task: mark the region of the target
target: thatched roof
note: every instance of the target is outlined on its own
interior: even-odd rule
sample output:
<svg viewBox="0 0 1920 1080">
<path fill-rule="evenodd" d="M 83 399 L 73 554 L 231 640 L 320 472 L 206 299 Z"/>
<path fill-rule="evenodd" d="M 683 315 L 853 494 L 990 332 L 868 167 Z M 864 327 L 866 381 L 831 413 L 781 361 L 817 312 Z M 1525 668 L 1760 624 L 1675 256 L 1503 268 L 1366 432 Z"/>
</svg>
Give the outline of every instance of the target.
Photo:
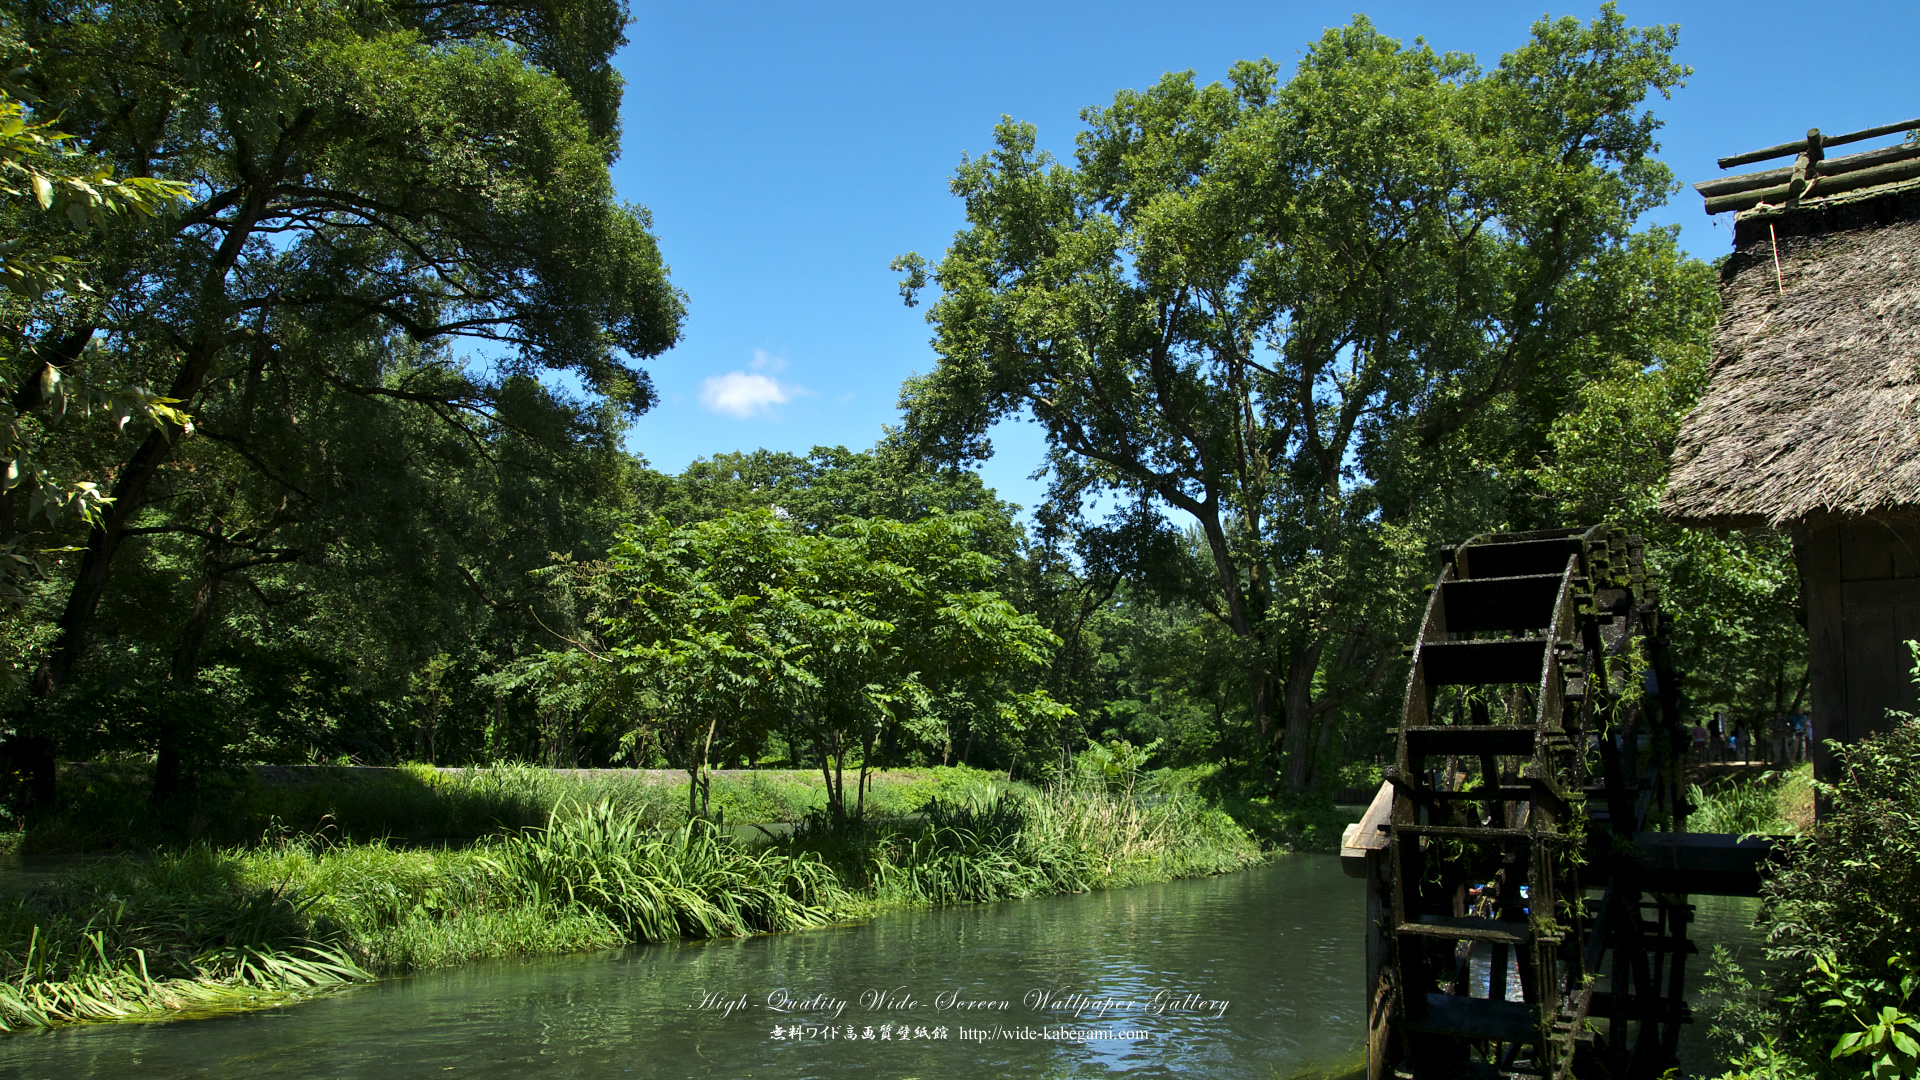
<svg viewBox="0 0 1920 1080">
<path fill-rule="evenodd" d="M 1782 524 L 1827 513 L 1877 515 L 1920 506 L 1920 184 L 1905 184 L 1744 213 L 1736 220 L 1735 249 L 1722 271 L 1723 314 L 1714 336 L 1712 368 L 1703 398 L 1681 427 L 1662 510 L 1685 523 L 1731 527 Z"/>
</svg>

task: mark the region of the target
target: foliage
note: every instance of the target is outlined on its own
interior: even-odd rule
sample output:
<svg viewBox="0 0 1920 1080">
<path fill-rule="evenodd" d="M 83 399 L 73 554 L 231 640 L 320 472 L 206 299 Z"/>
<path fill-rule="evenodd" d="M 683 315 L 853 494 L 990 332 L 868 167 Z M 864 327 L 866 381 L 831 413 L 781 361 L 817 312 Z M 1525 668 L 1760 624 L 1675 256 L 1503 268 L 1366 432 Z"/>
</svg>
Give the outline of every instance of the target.
<svg viewBox="0 0 1920 1080">
<path fill-rule="evenodd" d="M 1690 787 L 1688 801 L 1693 807 L 1686 822 L 1690 831 L 1712 833 L 1783 835 L 1802 831 L 1803 824 L 1810 819 L 1813 792 L 1812 765 L 1808 762 L 1782 772 L 1771 772 L 1753 781 L 1725 785 L 1709 793 L 1696 784 Z"/>
<path fill-rule="evenodd" d="M 974 541 L 987 519 L 978 512 L 930 515 L 917 522 L 844 518 L 823 531 L 806 531 L 771 511 L 732 511 L 677 527 L 661 518 L 626 530 L 603 564 L 559 563 L 549 572 L 595 603 L 586 620 L 595 641 L 574 644 L 604 664 L 589 677 L 618 684 L 623 707 L 647 720 L 629 739 L 647 738 L 689 776 L 689 815 L 705 813 L 706 772 L 713 760 L 752 755 L 778 731 L 795 757 L 810 756 L 828 784 L 828 808 L 838 822 L 862 815 L 867 773 L 904 751 L 933 748 L 946 758 L 958 732 L 987 736 L 1059 715 L 1059 706 L 1022 676 L 1045 662 L 1057 639 L 990 589 L 996 566 Z M 847 767 L 857 770 L 855 795 L 844 786 Z"/>
<path fill-rule="evenodd" d="M 969 220 L 931 272 L 942 293 L 929 312 L 939 367 L 906 385 L 907 437 L 942 461 L 984 457 L 989 424 L 1024 409 L 1046 430 L 1058 504 L 1074 508 L 1089 491 L 1179 511 L 1200 530 L 1209 584 L 1195 599 L 1237 640 L 1243 700 L 1264 757 L 1283 749 L 1289 788 L 1307 788 L 1322 729 L 1386 674 L 1419 582 L 1403 579 L 1427 544 L 1534 516 L 1503 497 L 1571 393 L 1610 364 L 1638 327 L 1696 299 L 1647 287 L 1674 257 L 1671 233 L 1633 234 L 1636 216 L 1665 199 L 1672 177 L 1650 157 L 1657 123 L 1640 104 L 1680 84 L 1673 28 L 1631 29 L 1609 4 L 1594 22 L 1540 20 L 1529 43 L 1486 72 L 1464 56 L 1399 45 L 1363 19 L 1325 33 L 1286 82 L 1271 60 L 1236 64 L 1226 85 L 1197 86 L 1188 72 L 1088 111 L 1071 166 L 1039 151 L 1033 126 L 1004 121 L 988 154 L 963 161 L 952 182 Z M 930 276 L 918 255 L 897 259 L 908 301 Z"/>
<path fill-rule="evenodd" d="M 1889 731 L 1837 749 L 1840 780 L 1829 791 L 1831 806 L 1811 833 L 1786 842 L 1786 861 L 1765 883 L 1762 922 L 1767 931 L 1766 987 L 1758 994 L 1738 992 L 1747 977 L 1729 964 L 1718 965 L 1739 1007 L 1722 1013 L 1715 1028 L 1724 1045 L 1750 1059 L 1746 1068 L 1756 1076 L 1776 1062 L 1790 1072 L 1833 1077 L 1912 1077 L 1920 1063 L 1920 1003 L 1914 996 L 1920 985 L 1920 782 L 1920 721 L 1905 717 Z"/>
<path fill-rule="evenodd" d="M 33 59 L 21 87 L 89 153 L 84 168 L 189 197 L 169 216 L 111 224 L 87 258 L 88 291 L 64 290 L 6 307 L 13 409 L 44 432 L 49 456 L 100 480 L 99 510 L 47 539 L 78 550 L 55 564 L 34 616 L 52 632 L 33 646 L 31 692 L 8 746 L 44 800 L 55 747 L 76 758 L 107 748 L 157 751 L 160 801 L 189 793 L 199 772 L 289 733 L 407 757 L 423 714 L 402 704 L 411 676 L 439 655 L 456 683 L 523 650 L 534 629 L 523 571 L 585 539 L 604 544 L 632 467 L 618 449 L 621 426 L 653 400 L 641 363 L 676 341 L 683 310 L 641 209 L 616 200 L 607 167 L 617 152 L 619 77 L 608 63 L 628 18 L 620 0 L 569 0 L 525 10 L 454 3 L 0 4 Z M 69 424 L 53 430 L 66 398 L 29 392 L 40 385 L 159 387 L 173 413 L 123 432 Z M 25 486 L 0 494 L 0 532 L 23 525 L 31 498 Z"/>
<path fill-rule="evenodd" d="M 32 57 L 4 18 L 0 18 L 0 60 L 14 69 L 0 79 L 0 221 L 6 221 L 10 238 L 0 248 L 0 286 L 21 302 L 39 300 L 50 292 L 83 295 L 94 291 L 87 280 L 87 260 L 65 253 L 85 244 L 85 232 L 163 215 L 188 197 L 184 183 L 147 177 L 116 177 L 111 164 L 77 146 L 75 138 L 36 114 L 34 93 L 19 84 L 30 68 L 15 65 Z M 4 489 L 30 492 L 21 521 L 0 525 L 0 611 L 11 618 L 26 601 L 26 583 L 46 569 L 27 539 L 58 532 L 64 524 L 95 522 L 107 500 L 98 476 L 79 468 L 51 444 L 63 431 L 95 416 L 118 432 L 137 420 L 136 432 L 166 424 L 185 430 L 192 425 L 173 400 L 124 382 L 109 366 L 82 380 L 67 379 L 55 366 L 16 372 L 7 347 L 0 346 L 0 470 Z M 15 663 L 0 662 L 0 683 L 17 689 L 21 678 Z M 71 229 L 49 228 L 39 213 L 63 216 Z"/>
<path fill-rule="evenodd" d="M 1724 724 L 1763 732 L 1805 703 L 1807 645 L 1796 569 L 1788 536 L 1768 529 L 1728 535 L 1676 526 L 1658 510 L 1680 424 L 1693 409 L 1705 385 L 1708 354 L 1705 341 L 1719 309 L 1709 269 L 1666 248 L 1648 264 L 1658 272 L 1647 282 L 1647 323 L 1613 369 L 1581 387 L 1573 403 L 1552 424 L 1545 450 L 1528 476 L 1560 521 L 1613 523 L 1647 538 L 1649 573 L 1661 586 L 1662 611 L 1672 622 L 1676 668 L 1685 673 L 1687 706 L 1702 723 L 1710 711 L 1724 712 Z M 1652 295 L 1685 297 L 1685 303 L 1659 304 Z"/>
</svg>

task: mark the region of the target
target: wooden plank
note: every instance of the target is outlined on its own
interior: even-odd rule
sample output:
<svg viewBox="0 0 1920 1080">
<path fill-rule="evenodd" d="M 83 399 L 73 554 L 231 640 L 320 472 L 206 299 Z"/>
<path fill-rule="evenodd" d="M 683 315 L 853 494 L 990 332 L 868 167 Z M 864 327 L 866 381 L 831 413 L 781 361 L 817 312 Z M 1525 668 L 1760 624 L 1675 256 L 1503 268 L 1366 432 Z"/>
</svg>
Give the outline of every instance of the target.
<svg viewBox="0 0 1920 1080">
<path fill-rule="evenodd" d="M 1893 577 L 1892 535 L 1886 527 L 1870 519 L 1846 517 L 1840 525 L 1840 581 L 1878 581 Z"/>
<path fill-rule="evenodd" d="M 1396 929 L 1398 933 L 1456 941 L 1469 941 L 1522 946 L 1530 945 L 1534 937 L 1528 923 L 1469 917 L 1452 917 L 1425 915 L 1416 921 L 1399 925 Z"/>
<path fill-rule="evenodd" d="M 1889 530 L 1892 567 L 1891 576 L 1895 578 L 1920 578 L 1920 530 L 1904 522 L 1881 522 Z"/>
<path fill-rule="evenodd" d="M 1439 838 L 1451 838 L 1487 842 L 1498 842 L 1524 840 L 1557 843 L 1571 842 L 1574 838 L 1560 833 L 1540 832 L 1524 829 L 1424 825 L 1397 823 L 1395 831 L 1403 835 Z"/>
<path fill-rule="evenodd" d="M 1368 856 L 1389 846 L 1389 836 L 1381 827 L 1390 823 L 1392 818 L 1393 789 L 1391 784 L 1382 783 L 1360 821 L 1347 827 L 1343 833 L 1340 853 L 1343 870 L 1349 877 L 1368 877 Z"/>
<path fill-rule="evenodd" d="M 1521 639 L 1430 643 L 1421 645 L 1418 652 L 1427 686 L 1513 684 L 1536 686 L 1540 683 L 1548 641 L 1544 639 Z"/>
<path fill-rule="evenodd" d="M 1920 159 L 1895 162 L 1836 176 L 1822 176 L 1800 197 L 1812 199 L 1900 181 L 1920 176 Z M 1764 203 L 1780 205 L 1794 196 L 1790 183 L 1766 188 L 1710 198 L 1705 201 L 1705 211 L 1710 214 L 1750 209 Z"/>
<path fill-rule="evenodd" d="M 1710 895 L 1759 896 L 1762 869 L 1775 853 L 1773 840 L 1761 837 L 1742 838 L 1732 834 L 1640 832 L 1633 837 L 1632 860 L 1635 869 L 1633 879 L 1644 891 Z"/>
<path fill-rule="evenodd" d="M 1920 578 L 1903 577 L 1878 580 L 1862 580 L 1846 581 L 1841 584 L 1842 602 L 1845 611 L 1849 617 L 1855 612 L 1868 609 L 1920 607 Z"/>
<path fill-rule="evenodd" d="M 1577 536 L 1487 543 L 1463 547 L 1458 557 L 1466 563 L 1466 578 L 1512 577 L 1550 574 L 1558 576 L 1564 573 L 1569 556 L 1577 551 L 1580 542 Z"/>
<path fill-rule="evenodd" d="M 1539 1036 L 1535 1026 L 1532 1007 L 1525 1003 L 1498 1001 L 1435 993 L 1427 993 L 1415 999 L 1418 1007 L 1410 1011 L 1407 1026 L 1411 1031 L 1453 1035 L 1471 1039 L 1513 1043 L 1536 1042 Z"/>
<path fill-rule="evenodd" d="M 1405 730 L 1410 768 L 1417 773 L 1421 767 L 1410 759 L 1438 755 L 1476 756 L 1483 753 L 1505 756 L 1532 757 L 1537 734 L 1533 728 L 1514 725 L 1430 725 Z"/>
<path fill-rule="evenodd" d="M 1901 579 L 1882 582 L 1848 582 L 1841 587 L 1844 603 L 1845 678 L 1848 707 L 1847 725 L 1853 739 L 1890 728 L 1889 709 L 1913 713 L 1920 702 L 1911 675 L 1914 661 L 1906 642 L 1920 637 L 1920 579 Z M 1865 600 L 1856 605 L 1855 597 Z"/>
</svg>

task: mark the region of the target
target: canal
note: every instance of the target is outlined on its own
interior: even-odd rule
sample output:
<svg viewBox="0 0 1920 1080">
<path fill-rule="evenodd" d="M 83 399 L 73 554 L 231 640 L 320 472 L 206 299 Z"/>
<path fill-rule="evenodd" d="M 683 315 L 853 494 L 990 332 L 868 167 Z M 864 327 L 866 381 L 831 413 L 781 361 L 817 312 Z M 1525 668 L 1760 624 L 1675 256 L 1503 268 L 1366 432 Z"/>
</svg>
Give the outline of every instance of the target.
<svg viewBox="0 0 1920 1080">
<path fill-rule="evenodd" d="M 780 936 L 660 946 L 534 962 L 492 963 L 378 983 L 285 1008 L 181 1022 L 78 1027 L 0 1039 L 0 1077 L 45 1080 L 102 1077 L 338 1078 L 343 1077 L 881 1078 L 992 1077 L 1083 1078 L 1120 1076 L 1272 1079 L 1350 1074 L 1361 1062 L 1362 882 L 1343 876 L 1336 856 L 1292 856 L 1234 875 L 1083 895 L 885 915 L 867 923 Z M 1737 935 L 1749 909 L 1720 901 L 1703 911 L 1716 936 Z"/>
</svg>

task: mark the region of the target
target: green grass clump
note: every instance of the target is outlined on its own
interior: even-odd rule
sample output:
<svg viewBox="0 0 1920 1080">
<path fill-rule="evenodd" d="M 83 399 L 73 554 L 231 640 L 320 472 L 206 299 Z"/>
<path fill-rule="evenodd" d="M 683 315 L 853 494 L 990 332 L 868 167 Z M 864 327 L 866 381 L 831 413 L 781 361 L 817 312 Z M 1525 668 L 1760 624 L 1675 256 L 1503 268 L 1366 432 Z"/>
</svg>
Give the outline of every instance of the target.
<svg viewBox="0 0 1920 1080">
<path fill-rule="evenodd" d="M 799 834 L 794 843 L 816 850 L 882 907 L 988 902 L 1124 886 L 1239 870 L 1264 858 L 1257 843 L 1231 819 L 1190 792 L 1117 792 L 1101 786 L 1057 785 L 1042 789 L 979 785 L 926 804 L 923 821 L 854 826 L 840 834 L 826 828 L 823 819 Z"/>
<path fill-rule="evenodd" d="M 1801 833 L 1811 825 L 1813 790 L 1811 763 L 1804 763 L 1792 769 L 1767 773 L 1758 779 L 1727 784 L 1709 792 L 1697 784 L 1690 787 L 1689 798 L 1692 808 L 1687 817 L 1687 828 L 1692 832 L 1715 833 L 1784 835 Z"/>
<path fill-rule="evenodd" d="M 701 821 L 664 833 L 646 831 L 637 817 L 621 813 L 604 801 L 576 815 L 556 810 L 546 830 L 507 839 L 499 853 L 513 879 L 521 883 L 532 903 L 555 909 L 585 909 L 609 921 L 626 942 L 658 942 L 678 937 L 713 938 L 788 931 L 830 922 L 847 897 L 832 871 L 814 859 L 768 850 L 748 850 Z"/>
<path fill-rule="evenodd" d="M 646 942 L 792 931 L 887 908 L 989 901 L 1128 885 L 1243 868 L 1263 857 L 1254 839 L 1183 785 L 1060 785 L 1038 790 L 970 770 L 942 771 L 872 802 L 894 813 L 833 825 L 815 804 L 790 838 L 748 845 L 714 822 L 674 822 L 651 797 L 576 803 L 565 795 L 594 787 L 508 769 L 421 777 L 422 787 L 444 783 L 454 793 L 429 802 L 443 823 L 478 823 L 488 814 L 524 818 L 529 800 L 542 791 L 562 791 L 538 825 L 507 828 L 460 847 L 403 846 L 384 839 L 342 839 L 331 825 L 301 838 L 283 827 L 255 845 L 215 848 L 203 843 L 142 859 L 115 857 L 73 869 L 52 885 L 0 899 L 0 1030 L 268 1005 L 361 979 L 496 957 L 547 955 Z M 376 801 L 357 808 L 367 822 L 393 805 Z M 791 807 L 782 788 L 770 785 L 758 794 Z"/>
<path fill-rule="evenodd" d="M 116 858 L 71 871 L 56 884 L 0 901 L 0 1031 L 90 1020 L 145 1017 L 185 1009 L 267 1004 L 359 979 L 493 957 L 552 954 L 681 937 L 720 937 L 796 929 L 829 921 L 851 900 L 827 868 L 807 856 L 747 848 L 700 825 L 667 831 L 648 828 L 640 818 L 602 802 L 581 812 L 551 815 L 548 825 L 455 850 L 400 849 L 383 842 L 290 844 L 218 851 L 202 845 L 140 861 Z"/>
</svg>

